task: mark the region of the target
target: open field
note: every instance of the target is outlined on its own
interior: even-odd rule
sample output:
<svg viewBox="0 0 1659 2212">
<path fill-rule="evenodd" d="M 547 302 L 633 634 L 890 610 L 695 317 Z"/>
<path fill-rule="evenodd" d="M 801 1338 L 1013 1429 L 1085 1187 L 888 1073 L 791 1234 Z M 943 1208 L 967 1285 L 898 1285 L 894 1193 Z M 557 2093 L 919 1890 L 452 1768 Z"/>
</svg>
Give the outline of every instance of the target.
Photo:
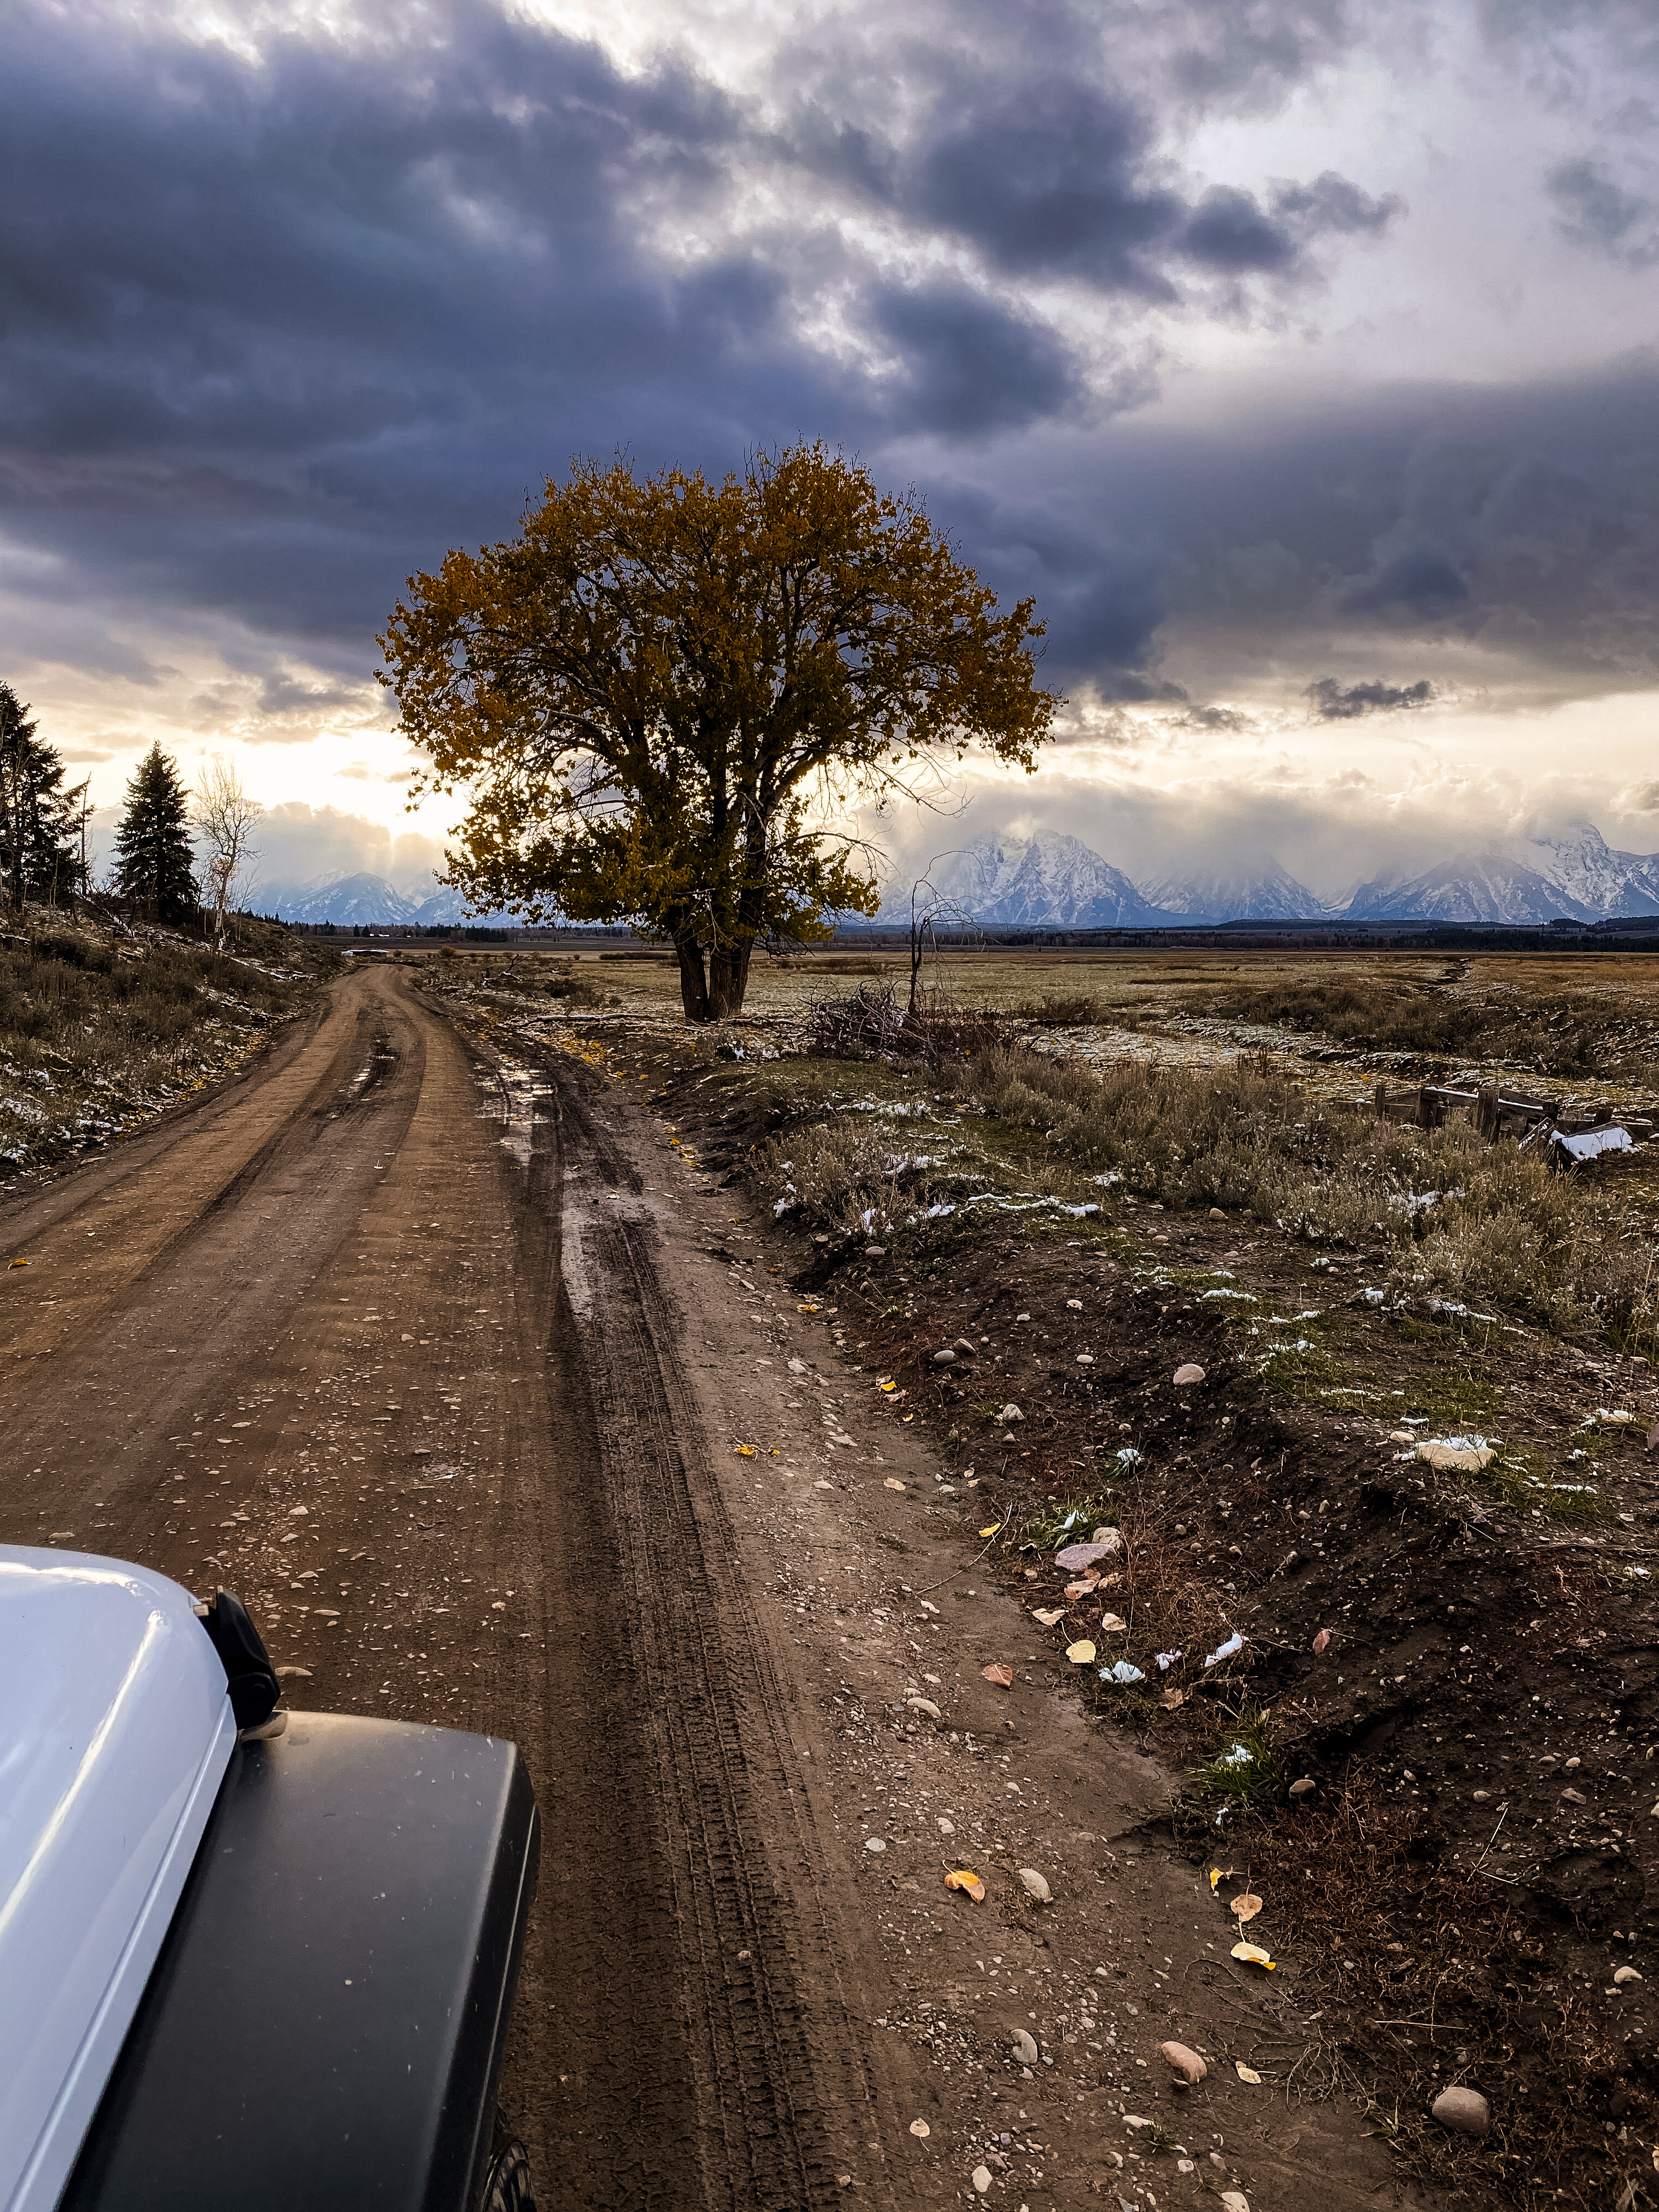
<svg viewBox="0 0 1659 2212">
<path fill-rule="evenodd" d="M 951 953 L 923 967 L 923 984 L 1073 1040 L 1082 1050 L 1133 1050 L 1203 1063 L 1257 1046 L 1294 1053 L 1309 1067 L 1465 1070 L 1484 1066 L 1545 1074 L 1608 1097 L 1659 1095 L 1659 958 L 1576 955 L 1513 957 L 1329 951 L 1221 954 Z M 514 955 L 494 947 L 423 957 L 511 986 L 516 977 L 534 996 L 562 975 L 592 994 L 583 1009 L 680 1026 L 677 970 L 669 957 Z M 870 981 L 908 988 L 907 963 L 890 956 L 821 952 L 754 959 L 744 1015 L 729 1028 L 769 1042 L 796 1034 L 814 999 Z"/>
</svg>

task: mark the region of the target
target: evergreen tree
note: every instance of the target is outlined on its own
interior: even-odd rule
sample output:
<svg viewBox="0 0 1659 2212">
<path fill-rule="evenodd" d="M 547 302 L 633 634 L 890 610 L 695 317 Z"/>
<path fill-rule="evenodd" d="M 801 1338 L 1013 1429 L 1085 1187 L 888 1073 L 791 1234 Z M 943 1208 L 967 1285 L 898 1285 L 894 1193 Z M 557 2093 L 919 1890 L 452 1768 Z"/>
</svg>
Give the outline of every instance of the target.
<svg viewBox="0 0 1659 2212">
<path fill-rule="evenodd" d="M 125 805 L 116 831 L 116 875 L 119 890 L 154 921 L 179 922 L 191 921 L 199 902 L 193 871 L 188 793 L 179 779 L 175 763 L 156 743 L 141 762 L 127 786 Z"/>
<path fill-rule="evenodd" d="M 56 749 L 39 738 L 27 707 L 7 683 L 0 682 L 0 867 L 3 868 L 7 899 L 15 911 L 29 898 L 61 900 L 79 884 L 82 872 L 78 836 L 85 784 L 68 791 L 63 788 L 64 764 Z"/>
</svg>

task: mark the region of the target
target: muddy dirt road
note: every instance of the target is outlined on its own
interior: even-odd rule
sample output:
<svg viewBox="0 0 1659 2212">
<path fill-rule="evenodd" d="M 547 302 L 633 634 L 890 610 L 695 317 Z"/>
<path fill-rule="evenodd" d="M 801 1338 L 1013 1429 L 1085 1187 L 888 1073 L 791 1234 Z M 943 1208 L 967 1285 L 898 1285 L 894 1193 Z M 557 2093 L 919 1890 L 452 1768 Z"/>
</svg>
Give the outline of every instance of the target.
<svg viewBox="0 0 1659 2212">
<path fill-rule="evenodd" d="M 1175 2105 L 1155 2036 L 1204 2028 L 1158 2014 L 1173 1954 L 1204 1967 L 1215 1945 L 1192 1876 L 1133 1845 L 1160 1778 L 1083 1728 L 1039 1666 L 1003 1693 L 978 1679 L 981 1659 L 1024 1632 L 969 1585 L 958 1626 L 910 1595 L 972 1555 L 922 1513 L 921 1448 L 860 1437 L 831 1339 L 709 1237 L 732 1233 L 723 1200 L 635 1108 L 604 1107 L 574 1061 L 517 1066 L 466 1041 L 403 969 L 353 972 L 245 1079 L 0 1213 L 0 1431 L 7 1442 L 0 1537 L 141 1559 L 199 1592 L 223 1582 L 255 1613 L 295 1706 L 390 1714 L 514 1737 L 529 1759 L 544 1822 L 541 1881 L 501 2100 L 530 2148 L 542 2205 L 689 2208 L 993 2200 L 1037 2212 L 1099 2200 L 1169 2204 L 1245 2181 L 1280 2206 L 1398 2203 L 1382 2155 L 1340 2112 L 1265 2118 L 1218 2072 L 1203 2107 Z M 994 1917 L 949 1918 L 935 1856 L 952 1821 L 909 1814 L 936 1783 L 966 1838 L 1076 1874 L 1047 1934 L 1016 1883 Z M 749 1464 L 730 1442 L 834 1383 L 823 1429 Z M 957 1711 L 925 1742 L 903 1697 L 926 1638 L 925 1684 Z M 1010 2027 L 1027 2025 L 1054 2049 L 1034 2070 L 1009 2057 Z M 1156 2178 L 1133 2148 L 1153 2119 L 1164 2161 Z"/>
</svg>

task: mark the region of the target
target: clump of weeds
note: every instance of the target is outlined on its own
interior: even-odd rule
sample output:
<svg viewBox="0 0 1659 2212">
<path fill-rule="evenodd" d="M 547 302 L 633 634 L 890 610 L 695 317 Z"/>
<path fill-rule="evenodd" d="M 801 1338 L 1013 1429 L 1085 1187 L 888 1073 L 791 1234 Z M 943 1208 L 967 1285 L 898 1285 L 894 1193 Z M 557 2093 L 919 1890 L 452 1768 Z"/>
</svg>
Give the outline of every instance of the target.
<svg viewBox="0 0 1659 2212">
<path fill-rule="evenodd" d="M 1276 1796 L 1282 1787 L 1282 1771 L 1269 1737 L 1267 1715 L 1246 1701 L 1233 1709 L 1222 1711 L 1213 1720 L 1214 1746 L 1212 1757 L 1197 1776 L 1200 1787 L 1208 1794 L 1246 1802 Z"/>
</svg>

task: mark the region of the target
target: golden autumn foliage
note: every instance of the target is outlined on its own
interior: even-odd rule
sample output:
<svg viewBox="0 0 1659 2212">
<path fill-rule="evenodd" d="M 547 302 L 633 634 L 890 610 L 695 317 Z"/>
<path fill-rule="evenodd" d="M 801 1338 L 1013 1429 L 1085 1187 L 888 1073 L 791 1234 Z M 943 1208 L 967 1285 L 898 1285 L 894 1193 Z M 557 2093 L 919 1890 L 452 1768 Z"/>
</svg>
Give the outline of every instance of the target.
<svg viewBox="0 0 1659 2212">
<path fill-rule="evenodd" d="M 404 732 L 428 756 L 416 791 L 466 789 L 471 804 L 450 856 L 450 878 L 478 905 L 508 905 L 526 916 L 629 921 L 676 945 L 688 1019 L 720 1018 L 741 1009 L 752 945 L 767 936 L 823 937 L 826 910 L 874 911 L 878 894 L 844 809 L 896 789 L 924 758 L 960 758 L 971 744 L 1031 770 L 1057 702 L 1034 683 L 1032 601 L 1004 613 L 912 499 L 882 495 L 864 470 L 814 444 L 757 458 L 720 484 L 675 469 L 641 481 L 628 465 L 580 465 L 526 515 L 517 539 L 446 558 L 438 573 L 413 577 L 380 641 Z"/>
</svg>

